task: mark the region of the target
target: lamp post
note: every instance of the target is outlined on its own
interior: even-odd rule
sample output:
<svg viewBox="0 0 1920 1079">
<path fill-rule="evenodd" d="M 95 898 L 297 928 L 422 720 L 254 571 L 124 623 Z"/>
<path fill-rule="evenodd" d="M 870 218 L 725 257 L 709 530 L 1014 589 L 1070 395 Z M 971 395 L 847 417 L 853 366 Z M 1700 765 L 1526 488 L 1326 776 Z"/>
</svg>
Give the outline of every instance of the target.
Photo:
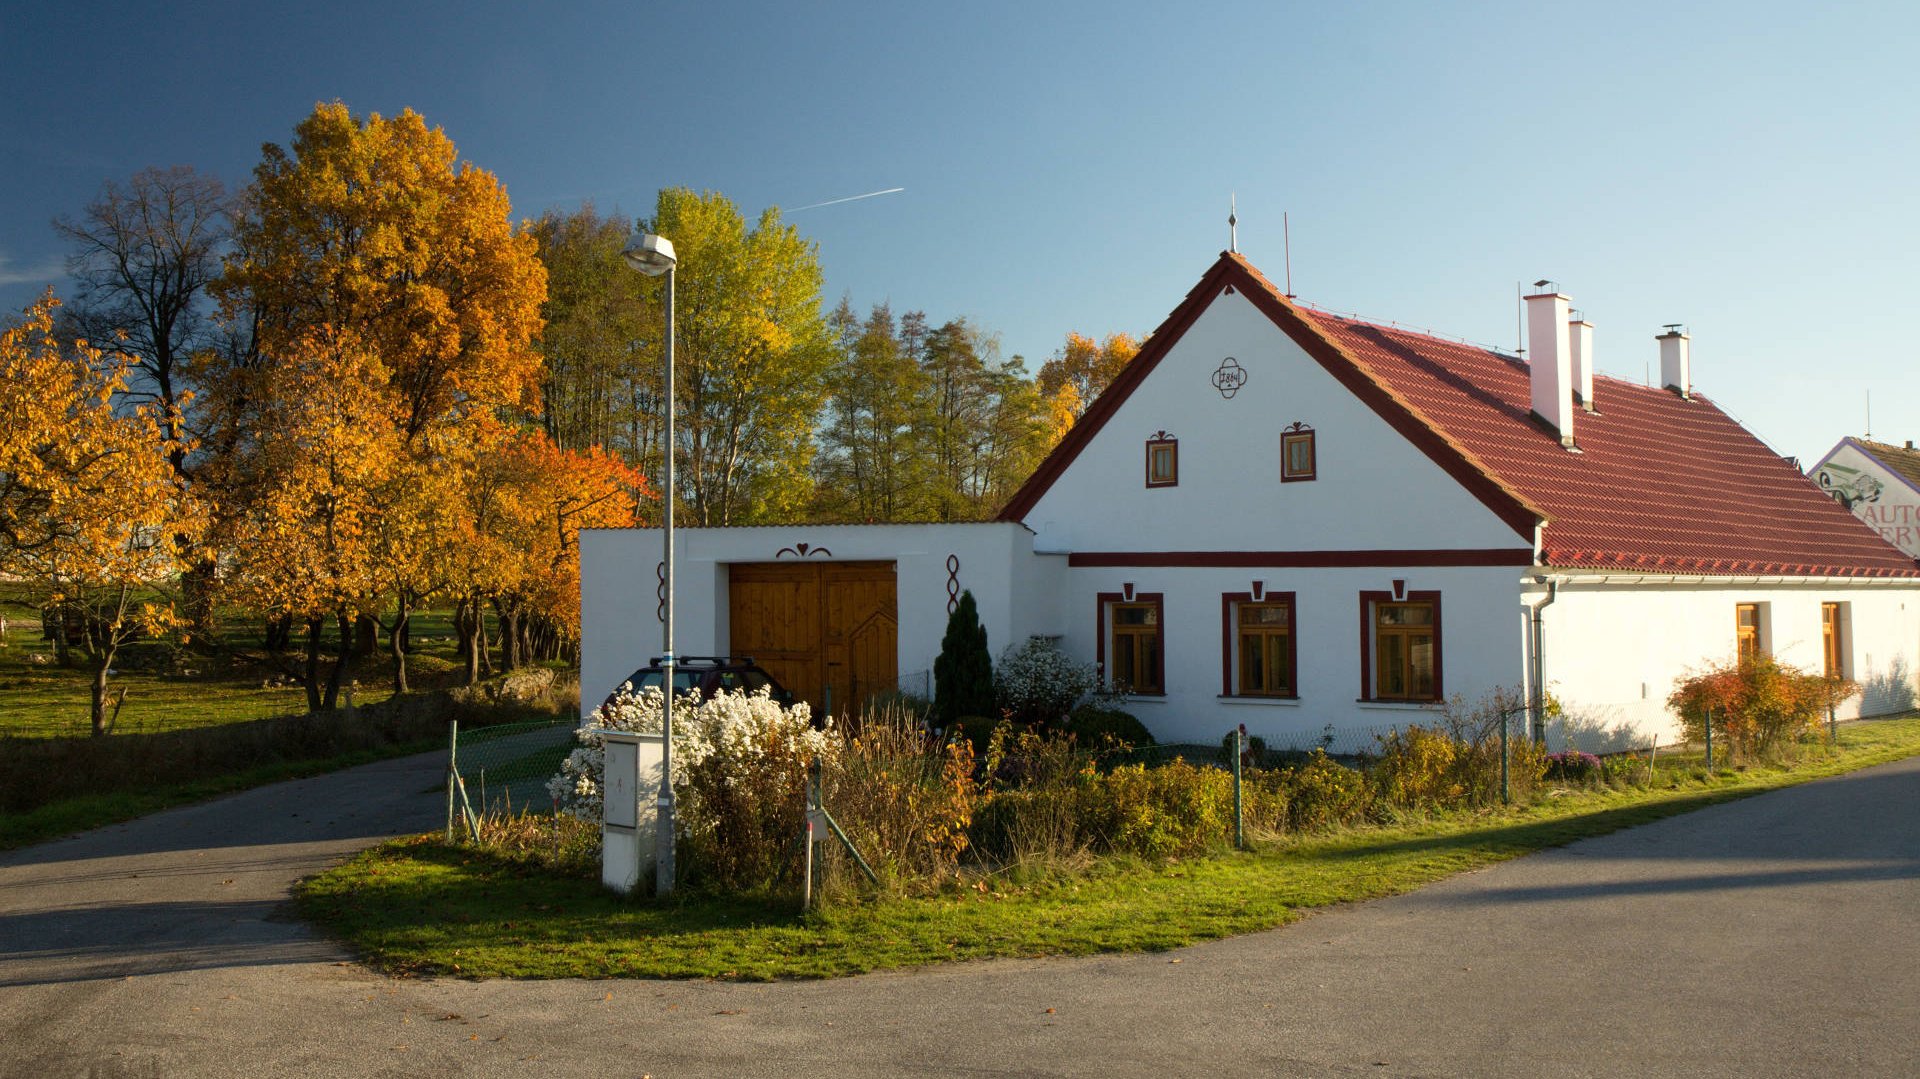
<svg viewBox="0 0 1920 1079">
<path fill-rule="evenodd" d="M 665 415 L 663 487 L 663 552 L 662 573 L 664 593 L 662 607 L 663 635 L 663 738 L 662 779 L 657 804 L 656 896 L 671 894 L 675 880 L 674 846 L 675 804 L 672 783 L 673 706 L 675 693 L 673 538 L 675 407 L 674 378 L 674 273 L 677 260 L 672 242 L 666 238 L 644 232 L 634 235 L 622 252 L 627 264 L 647 276 L 665 276 L 664 313 L 664 381 Z"/>
</svg>

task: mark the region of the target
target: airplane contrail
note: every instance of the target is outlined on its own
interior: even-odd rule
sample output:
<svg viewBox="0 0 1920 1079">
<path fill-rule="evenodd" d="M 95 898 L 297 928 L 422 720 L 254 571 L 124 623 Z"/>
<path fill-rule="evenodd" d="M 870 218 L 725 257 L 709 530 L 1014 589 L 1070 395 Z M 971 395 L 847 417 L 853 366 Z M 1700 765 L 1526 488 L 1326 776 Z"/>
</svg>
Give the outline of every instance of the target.
<svg viewBox="0 0 1920 1079">
<path fill-rule="evenodd" d="M 886 189 L 852 196 L 834 199 L 798 207 L 785 211 L 790 213 L 876 197 L 905 191 L 904 187 L 894 187 Z"/>
</svg>

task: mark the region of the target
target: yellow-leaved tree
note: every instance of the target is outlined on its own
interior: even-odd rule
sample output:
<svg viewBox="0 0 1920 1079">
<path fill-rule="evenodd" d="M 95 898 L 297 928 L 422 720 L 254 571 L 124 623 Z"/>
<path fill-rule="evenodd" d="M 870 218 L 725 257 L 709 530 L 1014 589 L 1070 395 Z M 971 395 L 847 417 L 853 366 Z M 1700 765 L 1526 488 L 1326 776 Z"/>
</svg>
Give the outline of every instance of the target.
<svg viewBox="0 0 1920 1079">
<path fill-rule="evenodd" d="M 91 667 L 90 723 L 96 737 L 111 729 L 107 709 L 108 678 L 119 649 L 138 634 L 163 632 L 176 624 L 175 606 L 167 591 L 183 568 L 181 552 L 201 534 L 201 512 L 185 491 L 169 458 L 180 449 L 177 415 L 161 415 L 159 405 L 115 409 L 115 395 L 124 389 L 131 359 L 78 342 L 63 348 L 53 331 L 56 302 L 50 294 L 29 307 L 19 322 L 0 333 L 0 572 L 24 581 L 53 625 L 63 652 L 70 642 L 83 645 Z"/>
</svg>

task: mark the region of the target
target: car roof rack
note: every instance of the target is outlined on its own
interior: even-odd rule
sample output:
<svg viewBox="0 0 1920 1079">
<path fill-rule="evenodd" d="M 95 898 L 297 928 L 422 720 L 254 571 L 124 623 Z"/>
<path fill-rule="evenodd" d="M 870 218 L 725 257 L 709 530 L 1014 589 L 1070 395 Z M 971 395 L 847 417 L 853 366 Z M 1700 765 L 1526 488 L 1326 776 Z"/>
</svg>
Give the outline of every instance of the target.
<svg viewBox="0 0 1920 1079">
<path fill-rule="evenodd" d="M 691 663 L 718 665 L 756 665 L 752 656 L 699 656 L 687 655 L 675 657 L 676 666 Z M 651 658 L 648 666 L 658 666 L 664 663 L 665 656 L 656 656 Z"/>
</svg>

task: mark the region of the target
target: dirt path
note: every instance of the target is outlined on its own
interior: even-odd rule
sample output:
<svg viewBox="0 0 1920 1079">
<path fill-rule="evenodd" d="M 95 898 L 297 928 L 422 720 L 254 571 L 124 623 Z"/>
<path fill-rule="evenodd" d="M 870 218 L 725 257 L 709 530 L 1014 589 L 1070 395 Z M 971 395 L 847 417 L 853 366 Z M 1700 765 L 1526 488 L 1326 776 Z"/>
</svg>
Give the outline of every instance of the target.
<svg viewBox="0 0 1920 1079">
<path fill-rule="evenodd" d="M 1408 896 L 1332 911 L 1280 930 L 1159 955 L 980 963 L 811 984 L 391 981 L 358 967 L 282 913 L 290 882 L 383 835 L 436 827 L 445 807 L 428 787 L 440 762 L 426 756 L 269 788 L 0 857 L 0 1075 L 172 1076 L 973 1074 L 1768 1075 L 1912 1073 L 1920 1007 L 1920 758 L 1737 802 L 1455 878 Z"/>
</svg>

